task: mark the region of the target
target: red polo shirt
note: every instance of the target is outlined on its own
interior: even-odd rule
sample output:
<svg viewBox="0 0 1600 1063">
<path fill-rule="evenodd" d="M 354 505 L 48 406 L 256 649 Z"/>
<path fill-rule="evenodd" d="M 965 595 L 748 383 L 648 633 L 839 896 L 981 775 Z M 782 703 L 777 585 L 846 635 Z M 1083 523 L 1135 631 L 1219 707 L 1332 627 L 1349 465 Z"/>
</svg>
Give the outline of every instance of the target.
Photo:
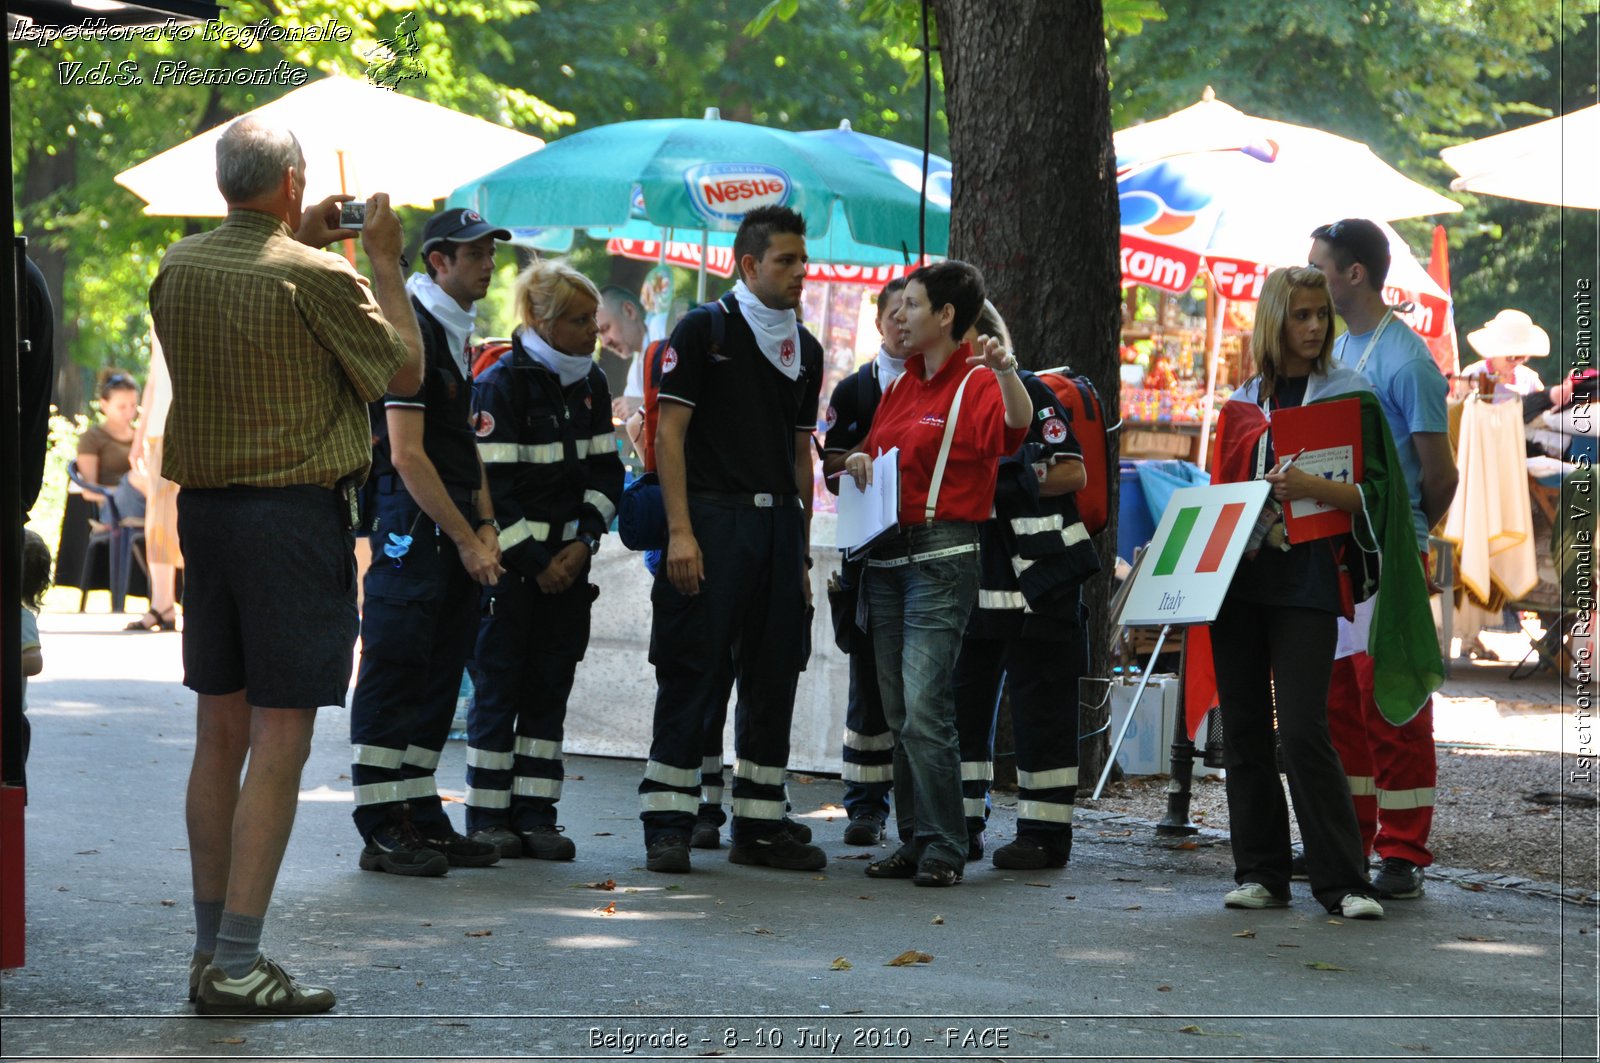
<svg viewBox="0 0 1600 1063">
<path fill-rule="evenodd" d="M 944 434 L 946 419 L 957 390 L 974 367 L 966 363 L 973 353 L 970 344 L 963 344 L 930 380 L 924 378 L 924 357 L 918 353 L 907 358 L 904 375 L 883 396 L 864 447 L 870 456 L 898 446 L 901 484 L 900 523 L 906 526 L 923 523 L 930 482 Z M 982 522 L 991 516 L 999 460 L 1017 450 L 1025 440 L 1028 428 L 1010 429 L 1005 426 L 1005 411 L 999 383 L 989 368 L 977 367 L 965 389 L 937 503 L 934 520 Z"/>
</svg>

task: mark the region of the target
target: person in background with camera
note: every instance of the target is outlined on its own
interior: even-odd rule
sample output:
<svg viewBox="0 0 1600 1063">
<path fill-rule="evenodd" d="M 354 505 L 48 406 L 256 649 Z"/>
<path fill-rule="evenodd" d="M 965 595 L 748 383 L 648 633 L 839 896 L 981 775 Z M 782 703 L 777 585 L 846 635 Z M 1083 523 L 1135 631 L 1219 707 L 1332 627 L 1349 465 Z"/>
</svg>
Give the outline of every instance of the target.
<svg viewBox="0 0 1600 1063">
<path fill-rule="evenodd" d="M 361 661 L 351 707 L 353 819 L 366 845 L 358 858 L 361 869 L 407 876 L 439 876 L 450 867 L 489 867 L 500 859 L 499 847 L 463 836 L 451 824 L 438 795 L 435 771 L 449 732 L 464 669 L 477 635 L 481 587 L 494 585 L 502 575 L 498 526 L 474 435 L 469 347 L 477 302 L 486 295 L 494 273 L 495 241 L 511 238 L 470 209 L 451 209 L 432 216 L 424 227 L 421 251 L 426 272 L 412 274 L 406 283 L 427 353 L 424 387 L 414 395 L 389 394 L 373 409 L 372 562 L 365 575 Z"/>
<path fill-rule="evenodd" d="M 953 689 L 954 666 L 978 589 L 978 531 L 993 509 L 998 462 L 1022 445 L 1032 417 L 1032 402 L 1017 373 L 1016 361 L 994 337 L 973 345 L 962 338 L 980 315 L 985 298 L 982 274 L 968 263 L 951 260 L 920 268 L 909 277 L 896 318 L 908 356 L 904 374 L 884 396 L 862 449 L 847 457 L 845 468 L 859 488 L 871 482 L 872 456 L 898 446 L 900 493 L 899 530 L 871 545 L 864 585 L 886 720 L 896 737 L 894 756 L 895 813 L 902 846 L 890 856 L 867 866 L 871 878 L 910 878 L 919 886 L 946 887 L 960 883 L 968 850 Z"/>
<path fill-rule="evenodd" d="M 994 502 L 995 516 L 981 525 L 978 598 L 955 667 L 954 688 L 970 860 L 981 859 L 993 769 L 995 729 L 1003 685 L 1009 692 L 1019 793 L 1017 838 L 992 854 L 995 868 L 1030 870 L 1064 867 L 1070 857 L 1079 755 L 1078 681 L 1088 670 L 1087 609 L 1082 601 L 1081 584 L 1101 568 L 1093 543 L 1079 516 L 1073 495 L 1088 482 L 1082 454 L 1060 401 L 1050 387 L 1031 372 L 1018 371 L 1034 409 L 1025 443 L 999 464 Z M 988 301 L 968 341 L 993 335 L 1010 351 L 1010 333 L 994 306 Z"/>
<path fill-rule="evenodd" d="M 478 449 L 487 470 L 507 573 L 498 586 L 486 592 L 475 657 L 476 697 L 468 718 L 467 820 L 472 839 L 494 845 L 502 855 L 552 860 L 573 860 L 576 847 L 556 821 L 564 776 L 562 746 L 568 698 L 589 640 L 591 607 L 598 590 L 588 582 L 591 560 L 616 512 L 624 477 L 612 422 L 612 404 L 604 373 L 594 359 L 598 291 L 586 277 L 563 263 L 546 261 L 532 264 L 517 278 L 513 300 L 521 323 L 509 351 L 479 377 L 476 384 Z"/>
<path fill-rule="evenodd" d="M 187 792 L 188 852 L 192 870 L 197 931 L 189 978 L 190 997 L 204 1014 L 302 1014 L 326 1011 L 336 1003 L 330 989 L 299 983 L 260 952 L 262 926 L 292 827 L 318 706 L 343 704 L 358 630 L 353 555 L 357 486 L 368 474 L 372 452 L 367 404 L 385 393 L 415 394 L 423 380 L 423 348 L 401 274 L 402 230 L 383 193 L 367 202 L 365 233 L 338 228 L 340 196 L 330 197 L 302 212 L 306 160 L 293 133 L 246 116 L 230 125 L 217 141 L 217 183 L 230 211 L 217 229 L 181 240 L 166 251 L 149 295 L 151 312 L 173 385 L 162 472 L 180 486 L 178 524 L 186 561 L 184 683 L 198 695 L 195 755 Z M 372 287 L 340 256 L 316 249 L 359 235 L 371 262 Z M 239 417 L 240 394 L 258 397 L 250 417 Z"/>
<path fill-rule="evenodd" d="M 848 821 L 842 838 L 850 845 L 875 845 L 884 839 L 893 779 L 893 735 L 885 721 L 870 633 L 856 626 L 854 608 L 840 619 L 849 641 L 849 680 L 843 748 L 844 805 Z M 827 428 L 823 456 L 825 478 L 835 491 L 848 454 L 866 438 L 883 393 L 904 372 L 905 354 L 900 330 L 894 321 L 907 280 L 901 277 L 890 280 L 878 293 L 876 323 L 882 339 L 878 355 L 836 385 L 823 421 Z M 839 584 L 849 606 L 859 592 L 862 562 L 841 557 Z"/>
<path fill-rule="evenodd" d="M 700 808 L 707 726 L 732 672 L 737 687 L 731 863 L 816 871 L 827 864 L 822 849 L 799 840 L 786 826 L 785 776 L 797 679 L 809 653 L 809 518 L 813 480 L 810 441 L 816 422 L 824 356 L 820 345 L 797 319 L 807 264 L 804 219 L 792 209 L 771 206 L 746 213 L 735 236 L 734 257 L 742 278 L 724 299 L 686 314 L 662 355 L 656 457 L 668 532 L 666 555 L 652 590 L 653 619 L 650 658 L 659 679 L 651 749 L 640 791 L 648 870 L 667 873 L 690 872 L 689 843 Z"/>
</svg>

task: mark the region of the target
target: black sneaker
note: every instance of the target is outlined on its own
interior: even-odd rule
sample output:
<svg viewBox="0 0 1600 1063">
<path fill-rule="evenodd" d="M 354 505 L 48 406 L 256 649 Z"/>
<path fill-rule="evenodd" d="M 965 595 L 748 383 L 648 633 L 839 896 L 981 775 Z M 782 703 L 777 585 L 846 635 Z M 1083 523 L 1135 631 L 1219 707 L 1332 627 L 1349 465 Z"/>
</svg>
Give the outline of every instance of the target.
<svg viewBox="0 0 1600 1063">
<path fill-rule="evenodd" d="M 812 839 L 812 832 L 810 827 L 786 816 L 780 822 L 781 828 L 797 841 L 803 844 L 809 844 Z"/>
<path fill-rule="evenodd" d="M 862 846 L 871 846 L 879 844 L 885 837 L 885 817 L 872 812 L 858 812 L 851 816 L 843 834 L 843 840 L 847 845 Z"/>
<path fill-rule="evenodd" d="M 445 854 L 449 867 L 488 867 L 500 862 L 500 852 L 498 847 L 483 840 L 472 839 L 451 830 L 449 834 L 432 837 L 423 837 L 426 847 Z"/>
<path fill-rule="evenodd" d="M 406 876 L 435 877 L 446 875 L 449 865 L 448 858 L 436 849 L 430 848 L 422 841 L 414 825 L 409 820 L 399 819 L 386 822 L 374 832 L 359 857 L 359 865 L 362 870 L 377 871 Z"/>
<path fill-rule="evenodd" d="M 1373 890 L 1380 899 L 1411 899 L 1421 896 L 1424 891 L 1424 873 L 1421 867 L 1403 858 L 1397 857 L 1385 857 L 1372 881 Z"/>
<path fill-rule="evenodd" d="M 984 835 L 981 830 L 976 832 L 969 832 L 969 839 L 967 857 L 968 862 L 980 861 L 984 854 Z"/>
<path fill-rule="evenodd" d="M 913 885 L 925 887 L 949 887 L 961 883 L 963 876 L 962 869 L 937 859 L 926 859 L 919 867 L 912 879 Z"/>
<path fill-rule="evenodd" d="M 668 835 L 648 845 L 646 867 L 649 871 L 665 873 L 686 873 L 691 871 L 689 845 L 681 835 Z"/>
<path fill-rule="evenodd" d="M 697 819 L 690 838 L 689 844 L 691 848 L 700 849 L 719 849 L 721 845 L 720 826 L 708 820 Z"/>
<path fill-rule="evenodd" d="M 522 842 L 524 855 L 536 859 L 565 861 L 574 859 L 576 850 L 574 842 L 563 836 L 564 827 L 557 825 L 542 825 L 517 832 Z"/>
<path fill-rule="evenodd" d="M 797 840 L 793 834 L 780 830 L 769 836 L 746 842 L 735 842 L 729 849 L 729 861 L 736 864 L 759 865 L 792 870 L 819 870 L 825 867 L 827 862 L 826 854 L 820 848 Z"/>
<path fill-rule="evenodd" d="M 1065 867 L 1068 862 L 1068 846 L 1046 833 L 1022 833 L 1012 842 L 995 850 L 992 856 L 993 865 L 999 869 L 1034 870 Z"/>
</svg>

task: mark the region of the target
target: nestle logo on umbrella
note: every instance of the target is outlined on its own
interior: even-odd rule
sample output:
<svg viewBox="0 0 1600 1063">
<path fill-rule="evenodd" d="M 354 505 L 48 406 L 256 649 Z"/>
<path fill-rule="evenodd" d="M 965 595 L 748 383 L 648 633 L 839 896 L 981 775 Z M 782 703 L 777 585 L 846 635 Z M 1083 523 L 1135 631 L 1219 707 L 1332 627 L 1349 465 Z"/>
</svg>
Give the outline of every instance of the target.
<svg viewBox="0 0 1600 1063">
<path fill-rule="evenodd" d="M 737 222 L 748 212 L 759 207 L 786 204 L 790 196 L 792 184 L 787 173 L 776 167 L 761 164 L 739 163 L 710 163 L 691 168 L 684 174 L 694 211 L 711 220 Z"/>
</svg>

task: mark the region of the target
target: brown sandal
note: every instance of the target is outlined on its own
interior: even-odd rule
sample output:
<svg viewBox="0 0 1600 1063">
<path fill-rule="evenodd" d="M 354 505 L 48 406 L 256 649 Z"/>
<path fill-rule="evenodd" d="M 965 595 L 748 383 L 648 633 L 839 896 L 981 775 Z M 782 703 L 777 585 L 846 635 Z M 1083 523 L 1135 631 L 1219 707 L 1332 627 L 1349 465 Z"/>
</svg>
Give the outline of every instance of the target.
<svg viewBox="0 0 1600 1063">
<path fill-rule="evenodd" d="M 917 864 L 897 851 L 885 859 L 869 863 L 864 872 L 869 877 L 885 879 L 910 879 L 917 873 Z"/>
<path fill-rule="evenodd" d="M 160 615 L 151 610 L 147 610 L 142 617 L 130 622 L 123 629 L 130 632 L 139 631 L 175 631 L 177 628 L 175 611 L 167 616 Z"/>
</svg>

